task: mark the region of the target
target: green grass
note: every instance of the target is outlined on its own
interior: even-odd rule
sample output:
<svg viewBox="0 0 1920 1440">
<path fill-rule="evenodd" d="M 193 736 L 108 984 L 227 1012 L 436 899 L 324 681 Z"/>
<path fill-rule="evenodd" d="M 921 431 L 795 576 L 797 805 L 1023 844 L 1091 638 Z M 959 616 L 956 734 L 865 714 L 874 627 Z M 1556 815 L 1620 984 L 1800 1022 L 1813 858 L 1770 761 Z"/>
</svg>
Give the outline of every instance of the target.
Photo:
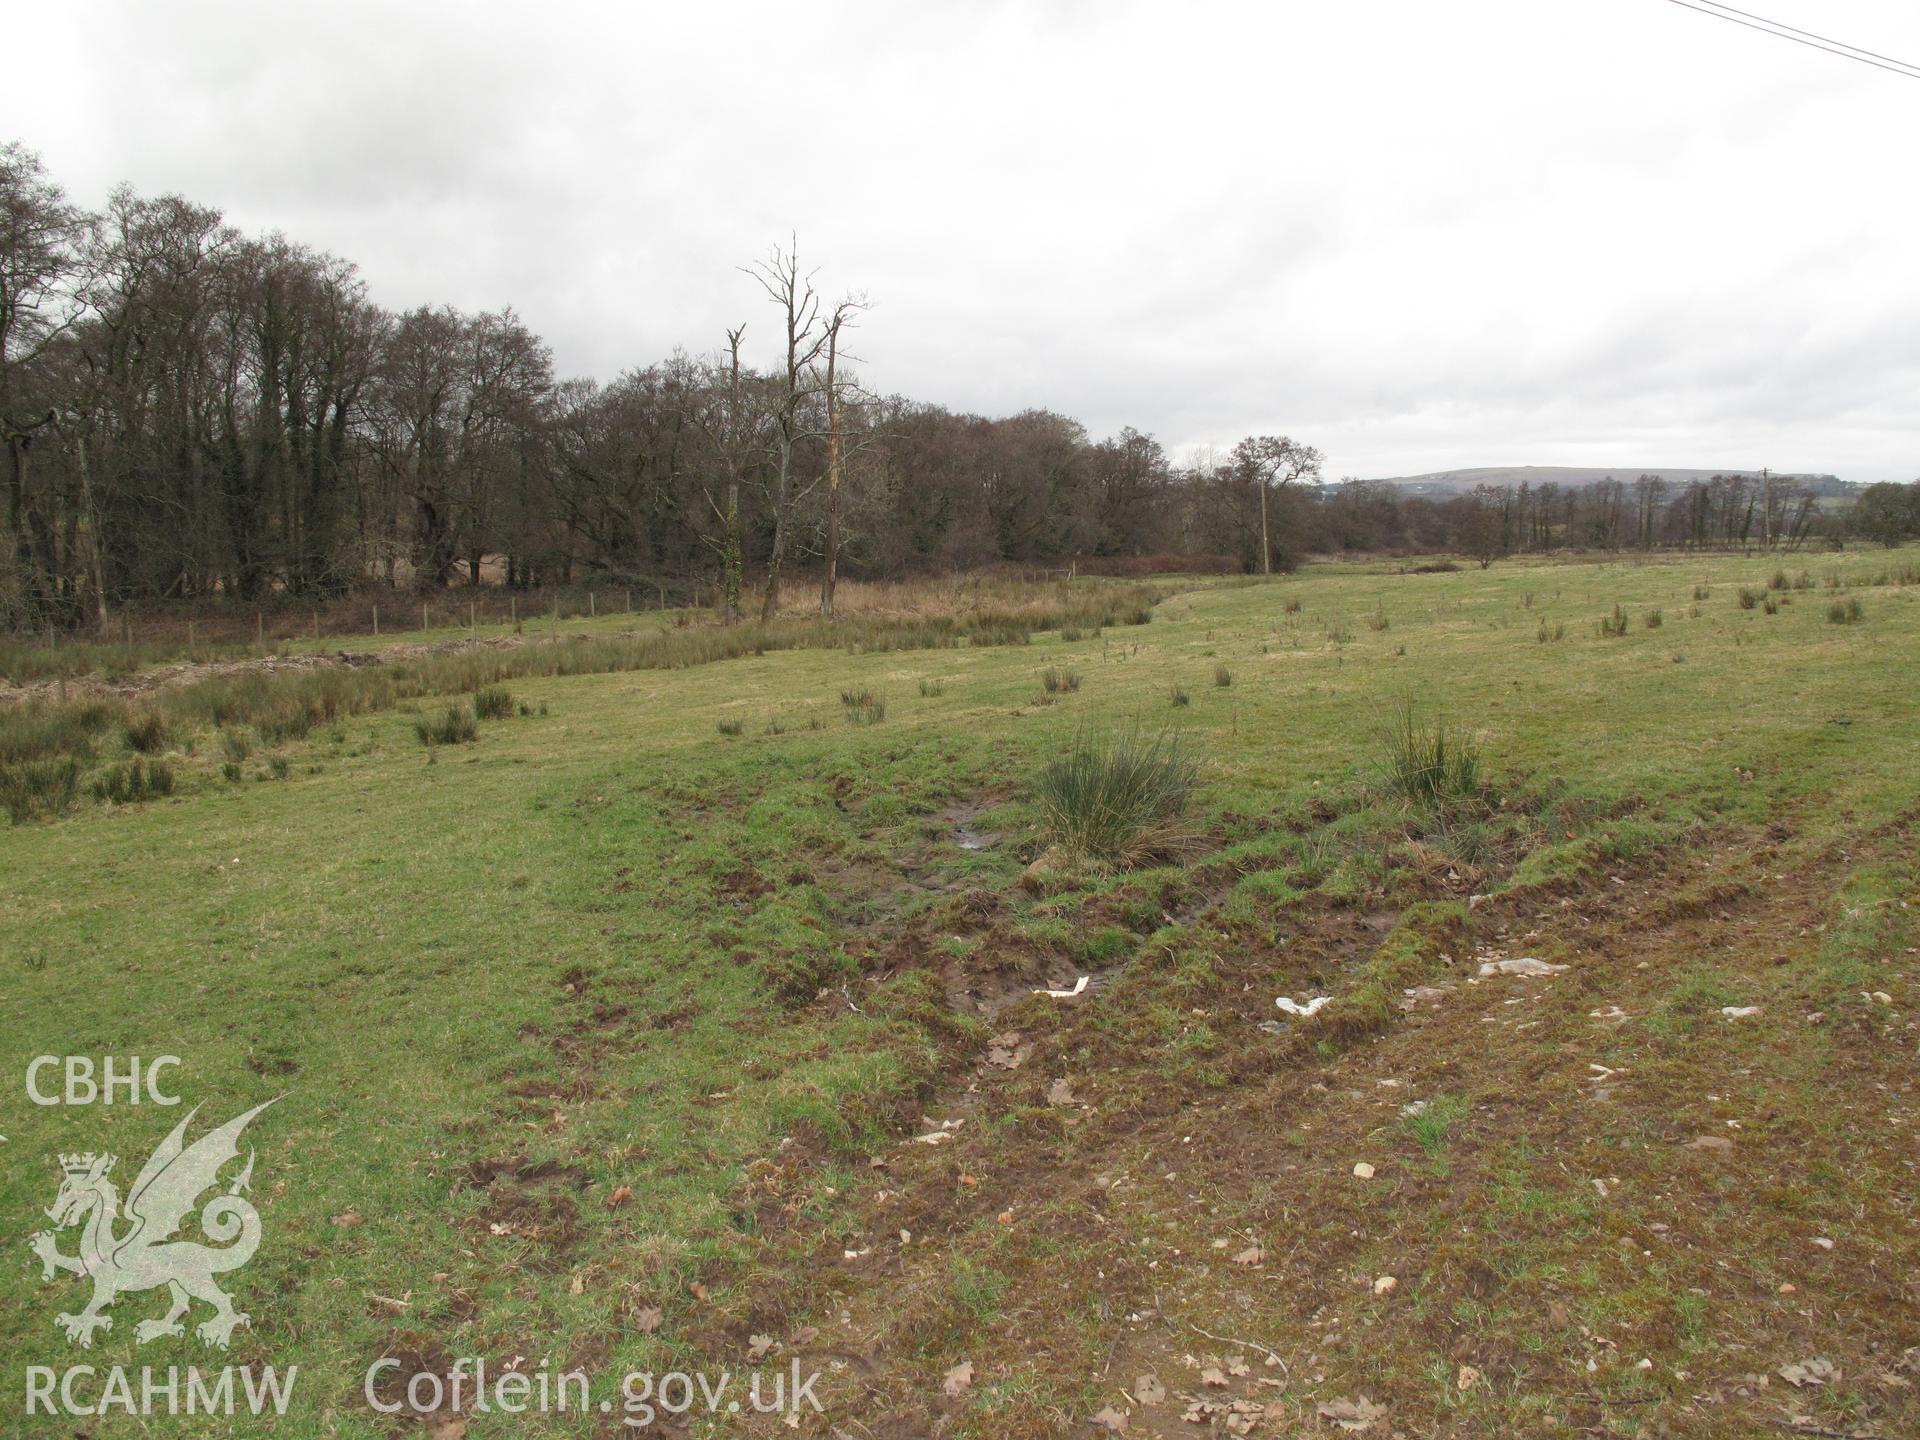
<svg viewBox="0 0 1920 1440">
<path fill-rule="evenodd" d="M 1391 1024 L 1403 989 L 1443 974 L 1468 918 L 1464 899 L 1423 911 L 1404 905 L 1409 818 L 1373 797 L 1378 721 L 1402 695 L 1429 696 L 1481 744 L 1480 776 L 1509 802 L 1490 824 L 1532 827 L 1529 855 L 1504 883 L 1543 892 L 1685 850 L 1685 838 L 1794 816 L 1796 843 L 1814 847 L 1894 820 L 1911 805 L 1920 590 L 1877 590 L 1864 624 L 1829 625 L 1823 604 L 1759 611 L 1773 562 L 1730 556 L 1639 563 L 1513 564 L 1416 576 L 1366 564 L 1312 566 L 1286 581 L 1174 593 L 1138 628 L 1079 642 L 1070 659 L 1087 684 L 1035 710 L 1033 652 L 1021 646 L 767 645 L 605 638 L 547 648 L 500 668 L 490 654 L 419 663 L 384 678 L 168 691 L 161 751 L 143 756 L 114 707 L 18 710 L 0 731 L 0 791 L 38 808 L 2 836 L 0 1073 L 19 1077 L 38 1054 L 180 1055 L 175 1087 L 209 1124 L 282 1094 L 249 1135 L 266 1240 L 233 1287 L 252 1319 L 229 1359 L 303 1366 L 283 1440 L 387 1436 L 355 1399 L 361 1367 L 390 1348 L 433 1342 L 454 1354 L 600 1357 L 596 1375 L 722 1352 L 714 1334 L 755 1305 L 738 1278 L 785 1226 L 836 1236 L 848 1197 L 889 1183 L 865 1164 L 939 1084 L 966 1029 L 928 970 L 863 966 L 859 942 L 913 914 L 963 914 L 969 886 L 1005 895 L 1039 844 L 1046 802 L 1031 782 L 1086 735 L 1166 718 L 1169 675 L 1233 671 L 1180 713 L 1195 774 L 1188 825 L 1207 847 L 1192 873 L 1234 854 L 1263 875 L 1219 917 L 1222 926 L 1286 929 L 1300 906 L 1402 918 L 1325 978 L 1357 1037 Z M 1182 1104 L 1230 1093 L 1230 1013 L 1196 1016 L 1178 987 L 1210 984 L 1236 947 L 1193 925 L 1098 997 L 1116 1032 L 1195 1086 Z M 131 1173 L 185 1111 L 14 1102 L 0 1120 L 0 1207 L 22 1243 L 54 1196 L 61 1151 L 113 1150 Z M 0 1347 L 24 1364 L 208 1364 L 191 1338 L 134 1347 L 133 1324 L 161 1308 L 149 1294 L 120 1302 L 116 1328 L 82 1357 L 53 1328 L 78 1286 L 43 1285 L 22 1244 L 0 1274 Z M 1015 902 L 1062 958 L 1128 966 L 1126 937 L 1162 924 L 1154 870 L 1093 879 L 1077 891 Z M 1876 988 L 1884 946 L 1910 944 L 1910 872 L 1880 867 L 1833 913 L 1808 1008 Z M 1034 1302 L 986 1247 L 947 1269 L 946 1314 L 978 1336 Z M 510 679 L 517 717 L 480 723 L 472 743 L 422 752 L 414 727 Z M 1707 967 L 1684 975 L 1661 1022 L 1718 1035 L 1714 1003 L 1748 999 Z M 93 803 L 85 781 L 138 758 L 167 766 L 173 791 L 133 805 Z M 973 855 L 925 838 L 958 802 L 989 802 L 1004 843 Z M 472 1166 L 513 1156 L 577 1167 L 584 1184 L 473 1185 Z M 1488 1210 L 1499 1224 L 1596 1198 L 1551 1190 L 1545 1162 Z M 1466 1176 L 1485 1116 L 1400 1138 Z M 910 696 L 879 724 L 838 723 L 840 692 Z M 1085 1363 L 1036 1358 L 1045 1393 L 1080 1392 L 1112 1336 Z M 503 1429 L 495 1417 L 470 1433 L 593 1435 L 593 1419 Z M 1616 608 L 1665 620 L 1601 638 L 1592 621 Z M 1822 560 L 1850 579 L 1899 565 L 1880 553 Z M 787 1215 L 796 1156 L 828 1185 Z M 1320 618 L 1392 613 L 1390 632 L 1337 624 L 1323 637 Z M 76 783 L 27 781 L 17 767 L 71 762 Z M 1270 1019 L 1277 982 L 1260 974 L 1243 1003 Z M 1019 1402 L 1005 1376 L 981 1377 L 982 1406 Z M 522 1194 L 542 1223 L 498 1223 L 500 1204 Z M 86 1425 L 109 1440 L 144 1432 L 112 1415 Z M 1687 610 L 1696 588 L 1757 599 Z M 1140 1173 L 1189 1169 L 1177 1145 Z M 253 783 L 272 756 L 290 761 L 283 782 Z M 631 1324 L 643 1305 L 666 1312 L 654 1334 Z M 1197 1323 L 1245 1334 L 1189 1298 Z M 1205 1248 L 1184 1214 L 1172 1243 Z M 1080 1057 L 1090 1094 L 1105 1056 Z M 1344 1248 L 1358 1220 L 1326 1230 Z"/>
</svg>

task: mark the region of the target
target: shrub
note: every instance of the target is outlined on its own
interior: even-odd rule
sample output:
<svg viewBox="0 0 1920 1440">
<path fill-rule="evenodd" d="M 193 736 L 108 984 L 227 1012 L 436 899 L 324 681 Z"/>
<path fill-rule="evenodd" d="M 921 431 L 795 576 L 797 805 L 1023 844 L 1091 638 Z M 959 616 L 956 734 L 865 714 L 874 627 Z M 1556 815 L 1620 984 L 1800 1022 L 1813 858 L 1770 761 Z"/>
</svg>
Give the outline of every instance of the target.
<svg viewBox="0 0 1920 1440">
<path fill-rule="evenodd" d="M 72 805 L 78 789 L 80 764 L 72 755 L 46 759 L 16 760 L 0 764 L 0 803 L 4 803 L 12 823 L 18 823 L 62 813 Z"/>
<path fill-rule="evenodd" d="M 1656 629 L 1661 627 L 1663 623 L 1663 612 L 1659 607 L 1648 612 L 1643 620 L 1647 629 Z"/>
<path fill-rule="evenodd" d="M 416 723 L 416 733 L 422 744 L 429 746 L 471 742 L 477 739 L 477 719 L 472 709 L 452 704 L 438 721 L 430 721 L 423 716 Z"/>
<path fill-rule="evenodd" d="M 1151 735 L 1132 728 L 1108 734 L 1082 732 L 1066 754 L 1045 767 L 1035 783 L 1042 822 L 1054 844 L 1069 853 L 1105 865 L 1132 865 L 1170 850 L 1186 836 L 1184 817 L 1196 782 L 1197 768 L 1175 733 L 1166 730 Z"/>
<path fill-rule="evenodd" d="M 159 753 L 165 749 L 169 738 L 169 729 L 163 716 L 153 709 L 142 709 L 129 716 L 124 727 L 128 745 L 137 752 L 147 755 Z"/>
<path fill-rule="evenodd" d="M 504 686 L 488 685 L 480 688 L 474 694 L 473 707 L 476 719 L 507 719 L 514 714 L 515 707 L 511 694 Z"/>
<path fill-rule="evenodd" d="M 1411 803 L 1445 807 L 1470 799 L 1479 793 L 1479 748 L 1469 737 L 1453 728 L 1443 715 L 1426 721 L 1410 699 L 1401 704 L 1393 721 L 1380 735 L 1381 767 L 1385 786 Z"/>
<path fill-rule="evenodd" d="M 717 722 L 717 731 L 723 736 L 736 737 L 742 734 L 744 729 L 744 722 L 736 719 Z"/>
<path fill-rule="evenodd" d="M 1190 705 L 1190 694 L 1177 683 L 1170 687 L 1169 695 L 1170 703 L 1176 707 L 1185 707 Z"/>
<path fill-rule="evenodd" d="M 1215 666 L 1214 675 L 1214 683 L 1217 688 L 1229 688 L 1233 682 L 1232 670 L 1224 664 Z"/>
<path fill-rule="evenodd" d="M 1836 601 L 1828 608 L 1828 619 L 1830 623 L 1841 624 L 1857 623 L 1864 618 L 1864 609 L 1858 597 L 1850 597 L 1844 601 Z"/>
<path fill-rule="evenodd" d="M 125 765 L 111 767 L 93 781 L 91 788 L 96 798 L 118 804 L 128 804 L 169 795 L 173 792 L 175 779 L 172 769 L 162 761 L 149 761 L 136 757 Z"/>
</svg>

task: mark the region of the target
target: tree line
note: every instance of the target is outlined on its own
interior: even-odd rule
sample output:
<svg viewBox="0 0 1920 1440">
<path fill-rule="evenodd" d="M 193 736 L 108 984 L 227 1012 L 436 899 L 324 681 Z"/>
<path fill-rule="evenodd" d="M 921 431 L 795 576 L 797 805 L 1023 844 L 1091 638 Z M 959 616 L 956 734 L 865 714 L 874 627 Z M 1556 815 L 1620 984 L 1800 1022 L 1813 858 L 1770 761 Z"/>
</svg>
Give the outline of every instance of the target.
<svg viewBox="0 0 1920 1440">
<path fill-rule="evenodd" d="M 1356 480 L 1324 485 L 1320 452 L 1285 436 L 1249 436 L 1228 451 L 1177 465 L 1155 438 L 1130 427 L 1098 439 L 1072 418 L 1040 409 L 992 419 L 869 389 L 853 370 L 846 343 L 868 305 L 863 295 L 825 299 L 789 243 L 746 269 L 764 304 L 708 354 L 679 353 L 604 381 L 556 376 L 550 348 L 511 310 L 383 309 L 351 263 L 278 235 L 246 236 L 206 205 L 118 188 L 98 212 L 74 205 L 30 150 L 0 146 L 0 429 L 6 488 L 0 623 L 104 625 L 111 608 L 170 600 L 332 596 L 369 586 L 646 584 L 679 598 L 712 599 L 727 618 L 775 608 L 791 575 L 806 573 L 828 615 L 839 574 L 888 576 L 1006 564 L 1047 569 L 1174 566 L 1273 572 L 1319 550 L 1459 551 L 1480 558 L 1567 546 L 1798 546 L 1831 525 L 1807 494 L 1784 482 L 1735 475 L 1673 489 L 1654 476 L 1578 489 L 1524 486 L 1435 500 Z M 742 361 L 747 323 L 773 330 L 781 360 L 762 369 Z"/>
</svg>

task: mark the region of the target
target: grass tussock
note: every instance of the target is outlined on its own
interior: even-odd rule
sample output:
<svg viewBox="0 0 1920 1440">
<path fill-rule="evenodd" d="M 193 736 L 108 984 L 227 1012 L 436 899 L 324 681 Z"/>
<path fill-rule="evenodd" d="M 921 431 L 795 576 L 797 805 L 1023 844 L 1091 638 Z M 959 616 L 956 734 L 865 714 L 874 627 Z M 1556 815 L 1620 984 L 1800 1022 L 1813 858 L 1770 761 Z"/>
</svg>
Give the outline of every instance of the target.
<svg viewBox="0 0 1920 1440">
<path fill-rule="evenodd" d="M 56 816 L 70 809 L 79 790 L 80 764 L 72 755 L 47 759 L 23 759 L 0 763 L 0 804 L 4 804 L 11 822 L 16 824 Z"/>
<path fill-rule="evenodd" d="M 489 685 L 480 687 L 474 694 L 473 707 L 476 717 L 480 719 L 508 719 L 515 713 L 515 703 L 507 688 L 499 685 Z"/>
<path fill-rule="evenodd" d="M 1424 717 L 1410 699 L 1401 703 L 1394 718 L 1379 738 L 1380 765 L 1383 787 L 1409 803 L 1443 811 L 1478 796 L 1481 782 L 1479 748 L 1472 738 L 1452 725 L 1444 715 Z"/>
<path fill-rule="evenodd" d="M 1857 623 L 1864 619 L 1864 608 L 1858 597 L 1849 597 L 1843 601 L 1835 601 L 1829 606 L 1827 614 L 1828 622 L 1836 624 L 1848 624 Z"/>
<path fill-rule="evenodd" d="M 131 804 L 172 795 L 175 785 L 174 771 L 165 762 L 145 759 L 137 755 L 128 762 L 110 767 L 93 780 L 90 789 L 96 799 L 116 804 Z"/>
<path fill-rule="evenodd" d="M 474 710 L 462 705 L 449 705 L 437 720 L 423 716 L 416 722 L 416 733 L 421 743 L 429 747 L 477 741 L 478 723 Z"/>
<path fill-rule="evenodd" d="M 1067 752 L 1042 770 L 1035 783 L 1042 824 L 1054 844 L 1069 854 L 1099 865 L 1126 867 L 1172 851 L 1189 836 L 1186 818 L 1197 780 L 1197 764 L 1175 731 L 1151 732 L 1130 728 L 1108 733 L 1084 732 L 1075 738 Z"/>
</svg>

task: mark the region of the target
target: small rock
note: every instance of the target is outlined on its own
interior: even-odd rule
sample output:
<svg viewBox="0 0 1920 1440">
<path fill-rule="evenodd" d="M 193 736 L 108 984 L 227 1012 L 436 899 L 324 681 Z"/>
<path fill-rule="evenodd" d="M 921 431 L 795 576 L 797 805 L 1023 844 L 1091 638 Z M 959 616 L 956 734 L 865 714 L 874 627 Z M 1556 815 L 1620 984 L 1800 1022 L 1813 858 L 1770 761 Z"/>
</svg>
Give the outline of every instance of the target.
<svg viewBox="0 0 1920 1440">
<path fill-rule="evenodd" d="M 1373 1285 L 1373 1293 L 1377 1296 L 1384 1296 L 1389 1294 L 1397 1288 L 1397 1278 L 1391 1275 L 1386 1275 L 1378 1278 Z"/>
<path fill-rule="evenodd" d="M 1485 962 L 1479 966 L 1478 974 L 1483 978 L 1498 975 L 1530 977 L 1547 976 L 1563 972 L 1570 967 L 1564 964 L 1546 962 L 1530 957 Z"/>
<path fill-rule="evenodd" d="M 1698 1135 L 1687 1144 L 1686 1148 L 1698 1150 L 1729 1151 L 1734 1148 L 1732 1141 L 1724 1137 L 1711 1135 Z"/>
<path fill-rule="evenodd" d="M 1721 1012 L 1726 1018 L 1733 1019 L 1748 1018 L 1760 1013 L 1760 1007 L 1756 1005 L 1748 1006 L 1723 1006 Z"/>
<path fill-rule="evenodd" d="M 1376 1171 L 1374 1166 L 1366 1162 L 1355 1163 L 1352 1173 L 1354 1177 L 1363 1180 L 1370 1180 L 1375 1177 Z"/>
</svg>

